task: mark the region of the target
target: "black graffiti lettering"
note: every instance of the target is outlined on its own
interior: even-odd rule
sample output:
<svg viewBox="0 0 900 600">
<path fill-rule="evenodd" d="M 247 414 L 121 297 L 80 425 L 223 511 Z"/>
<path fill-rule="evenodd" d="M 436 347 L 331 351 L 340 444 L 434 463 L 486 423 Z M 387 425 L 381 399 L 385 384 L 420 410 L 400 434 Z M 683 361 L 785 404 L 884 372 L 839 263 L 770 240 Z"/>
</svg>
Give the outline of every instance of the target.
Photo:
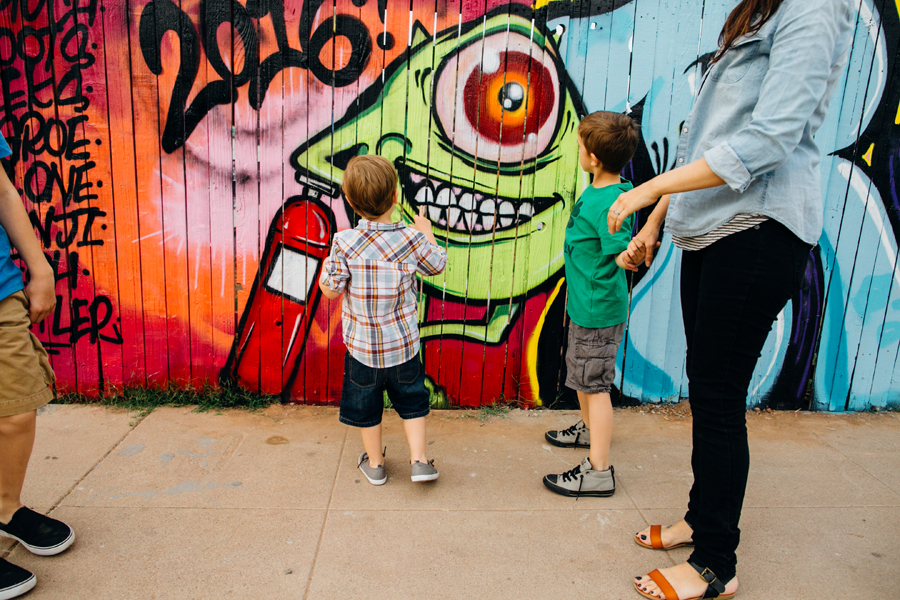
<svg viewBox="0 0 900 600">
<path fill-rule="evenodd" d="M 21 143 L 21 152 L 23 158 L 27 158 L 29 155 L 36 156 L 44 152 L 43 135 L 43 131 L 46 124 L 44 117 L 39 113 L 35 111 L 29 111 L 21 118 L 19 127 Z"/>
<path fill-rule="evenodd" d="M 45 346 L 53 355 L 85 338 L 95 345 L 99 341 L 122 345 L 122 334 L 117 326 L 113 301 L 108 296 L 98 295 L 91 300 L 73 297 L 90 273 L 81 266 L 78 248 L 103 245 L 103 239 L 94 239 L 95 231 L 108 213 L 88 203 L 98 197 L 90 174 L 97 165 L 91 158 L 91 140 L 85 139 L 91 88 L 85 85 L 85 70 L 96 64 L 89 37 L 99 6 L 97 0 L 67 0 L 49 3 L 45 0 L 0 0 L 0 8 L 13 24 L 25 21 L 16 30 L 0 27 L 0 80 L 2 87 L 0 119 L 13 153 L 5 167 L 25 160 L 28 165 L 20 183 L 23 194 L 36 208 L 30 209 L 29 218 L 39 238 L 57 283 L 65 286 L 70 293 L 58 296 L 53 317 L 40 324 L 40 330 L 52 336 Z M 59 107 L 71 107 L 61 119 Z"/>
<path fill-rule="evenodd" d="M 65 280 L 67 284 L 68 289 L 72 290 L 76 289 L 78 281 L 79 271 L 78 267 L 79 257 L 78 253 L 74 251 L 69 252 L 63 261 L 62 254 L 58 249 L 50 253 L 44 252 L 46 259 L 53 269 L 56 283 Z"/>
<path fill-rule="evenodd" d="M 67 248 L 75 243 L 76 247 L 93 246 L 100 246 L 104 244 L 103 239 L 91 239 L 96 219 L 104 217 L 108 214 L 97 207 L 84 207 L 57 214 L 54 206 L 49 206 L 43 220 L 33 208 L 29 213 L 30 221 L 36 230 L 44 248 L 49 248 L 53 242 L 59 248 Z M 55 239 L 53 235 L 54 229 L 56 233 Z"/>
<path fill-rule="evenodd" d="M 83 69 L 91 67 L 95 61 L 95 56 L 91 53 L 87 52 L 87 47 L 89 36 L 89 31 L 86 25 L 82 23 L 78 23 L 68 30 L 61 41 L 60 50 L 62 57 L 79 69 Z M 73 40 L 75 41 L 74 48 L 71 48 Z"/>
<path fill-rule="evenodd" d="M 68 232 L 64 235 L 63 231 L 58 231 L 55 242 L 57 246 L 61 248 L 65 248 L 71 245 L 79 237 L 79 233 L 81 233 L 80 239 L 76 242 L 76 247 L 104 245 L 102 240 L 90 240 L 91 228 L 96 218 L 106 216 L 105 212 L 96 207 L 85 207 L 62 213 L 54 218 L 54 222 L 59 222 L 68 221 Z M 84 222 L 81 221 L 81 217 L 85 217 Z"/>
<path fill-rule="evenodd" d="M 66 72 L 56 83 L 56 102 L 61 106 L 73 106 L 76 112 L 82 112 L 86 111 L 89 105 L 89 100 L 83 93 L 83 84 L 81 71 L 77 69 L 73 69 Z M 71 93 L 67 94 L 71 87 Z"/>
<path fill-rule="evenodd" d="M 76 139 L 76 128 L 81 124 L 88 121 L 88 118 L 85 114 L 69 119 L 66 124 L 68 131 L 68 139 L 73 141 L 66 146 L 66 153 L 65 155 L 67 160 L 86 160 L 90 158 L 90 152 L 74 152 L 79 148 L 84 147 L 89 145 L 89 140 L 83 139 Z"/>
<path fill-rule="evenodd" d="M 56 162 L 49 165 L 45 162 L 36 159 L 29 167 L 24 176 L 24 185 L 23 190 L 27 198 L 33 203 L 37 204 L 44 203 L 49 203 L 53 197 L 54 182 L 61 190 L 64 186 Z"/>
<path fill-rule="evenodd" d="M 360 77 L 371 53 L 371 42 L 368 31 L 364 24 L 354 17 L 347 15 L 336 15 L 334 27 L 326 27 L 324 23 L 317 29 L 310 40 L 309 57 L 309 68 L 318 79 L 327 85 L 342 87 L 352 84 Z M 351 43 L 351 55 L 346 65 L 339 70 L 335 70 L 323 64 L 319 57 L 322 50 L 329 43 L 338 36 L 345 36 Z"/>
<path fill-rule="evenodd" d="M 174 32 L 179 38 L 180 60 L 178 73 L 171 94 L 161 144 L 164 151 L 170 154 L 180 148 L 209 111 L 218 105 L 233 103 L 237 97 L 237 89 L 248 84 L 249 101 L 252 108 L 259 110 L 264 102 L 269 84 L 277 74 L 290 67 L 307 68 L 323 83 L 336 87 L 350 85 L 359 79 L 371 56 L 372 44 L 371 34 L 365 24 L 352 15 L 342 14 L 322 21 L 313 32 L 312 25 L 320 8 L 325 4 L 324 0 L 308 0 L 303 3 L 299 28 L 301 50 L 291 48 L 288 43 L 283 0 L 249 0 L 246 7 L 229 0 L 200 0 L 199 34 L 189 16 L 170 0 L 152 0 L 143 9 L 139 23 L 139 39 L 144 60 L 151 72 L 157 75 L 162 73 L 161 42 L 167 32 Z M 222 24 L 231 24 L 243 47 L 244 63 L 239 73 L 234 73 L 222 56 L 217 37 Z M 319 57 L 322 50 L 337 37 L 344 37 L 350 42 L 351 50 L 347 64 L 337 70 L 323 64 Z M 279 49 L 260 63 L 255 20 L 270 16 Z M 186 101 L 199 69 L 201 54 L 201 45 L 212 68 L 221 79 L 209 82 L 186 107 Z"/>
<path fill-rule="evenodd" d="M 79 298 L 72 298 L 70 303 L 65 304 L 61 295 L 57 295 L 57 304 L 51 321 L 50 334 L 55 337 L 65 338 L 66 342 L 56 342 L 52 345 L 56 348 L 71 347 L 87 335 L 91 344 L 95 344 L 100 340 L 119 345 L 123 343 L 121 332 L 115 323 L 111 323 L 113 315 L 113 305 L 108 296 L 102 295 L 97 296 L 91 301 Z M 71 309 L 69 317 L 69 325 L 63 325 L 63 312 L 67 307 Z M 42 323 L 41 331 L 45 330 Z M 104 331 L 109 326 L 110 331 Z"/>
<path fill-rule="evenodd" d="M 21 29 L 17 37 L 16 44 L 17 55 L 24 61 L 27 69 L 34 69 L 46 56 L 47 62 L 45 69 L 50 67 L 50 57 L 47 51 L 47 42 L 45 40 L 49 34 L 49 28 L 36 29 L 27 25 Z"/>
<path fill-rule="evenodd" d="M 67 27 L 75 27 L 76 21 L 89 26 L 93 26 L 98 7 L 97 0 L 70 0 L 70 2 L 65 4 L 70 6 L 69 10 L 61 14 L 58 20 L 53 21 L 55 31 L 63 30 Z M 86 22 L 82 19 L 78 19 L 79 15 L 86 17 Z"/>
<path fill-rule="evenodd" d="M 58 190 L 65 208 L 72 204 L 78 204 L 98 198 L 98 194 L 90 193 L 95 184 L 87 178 L 88 172 L 96 166 L 96 162 L 90 161 L 79 164 L 68 164 L 67 178 L 63 179 L 57 162 L 49 163 L 36 159 L 29 167 L 24 176 L 24 182 L 23 192 L 30 201 L 36 204 L 47 203 L 51 202 L 54 196 L 54 190 Z"/>
<path fill-rule="evenodd" d="M 46 0 L 30 0 L 36 3 L 33 8 L 29 6 L 29 0 L 2 0 L 0 3 L 0 11 L 4 11 L 10 8 L 10 20 L 14 23 L 18 22 L 19 14 L 20 9 L 25 21 L 32 21 L 36 19 L 44 9 Z"/>
<path fill-rule="evenodd" d="M 11 83 L 21 77 L 21 72 L 13 67 L 3 68 L 2 89 L 3 97 L 6 101 L 4 105 L 4 111 L 8 116 L 4 117 L 4 122 L 12 117 L 12 112 L 27 107 L 26 94 L 23 90 L 11 90 Z"/>
<path fill-rule="evenodd" d="M 52 156 L 58 158 L 62 157 L 67 152 L 69 136 L 69 127 L 62 121 L 53 117 L 47 121 L 45 125 L 45 151 Z M 55 148 L 52 142 L 56 139 L 57 146 Z"/>
<path fill-rule="evenodd" d="M 189 16 L 170 0 L 153 0 L 144 7 L 139 24 L 139 39 L 144 59 L 149 69 L 156 75 L 162 74 L 162 40 L 167 32 L 173 31 L 179 39 L 180 58 L 178 74 L 174 84 L 161 143 L 164 150 L 170 153 L 182 146 L 186 138 L 197 124 L 186 130 L 184 106 L 199 69 L 200 57 L 200 49 L 197 35 Z"/>
</svg>

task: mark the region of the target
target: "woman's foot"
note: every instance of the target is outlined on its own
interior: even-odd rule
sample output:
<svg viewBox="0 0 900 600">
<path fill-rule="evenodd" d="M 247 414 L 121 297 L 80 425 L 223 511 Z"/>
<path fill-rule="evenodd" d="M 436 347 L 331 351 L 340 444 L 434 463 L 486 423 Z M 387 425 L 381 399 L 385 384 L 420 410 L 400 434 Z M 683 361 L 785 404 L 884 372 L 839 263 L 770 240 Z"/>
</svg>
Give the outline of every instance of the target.
<svg viewBox="0 0 900 600">
<path fill-rule="evenodd" d="M 660 532 L 662 547 L 661 549 L 668 549 L 692 543 L 692 529 L 683 518 L 682 520 L 668 527 L 663 527 Z M 651 526 L 636 534 L 636 541 L 641 545 L 647 547 L 652 547 Z"/>
<path fill-rule="evenodd" d="M 709 585 L 692 566 L 685 562 L 670 568 L 661 569 L 660 572 L 673 588 L 680 599 L 698 599 L 703 597 Z M 659 587 L 647 574 L 634 579 L 639 590 L 650 596 L 664 600 L 674 600 L 666 597 Z M 736 576 L 725 585 L 725 591 L 721 596 L 732 596 L 738 590 L 738 580 Z"/>
</svg>

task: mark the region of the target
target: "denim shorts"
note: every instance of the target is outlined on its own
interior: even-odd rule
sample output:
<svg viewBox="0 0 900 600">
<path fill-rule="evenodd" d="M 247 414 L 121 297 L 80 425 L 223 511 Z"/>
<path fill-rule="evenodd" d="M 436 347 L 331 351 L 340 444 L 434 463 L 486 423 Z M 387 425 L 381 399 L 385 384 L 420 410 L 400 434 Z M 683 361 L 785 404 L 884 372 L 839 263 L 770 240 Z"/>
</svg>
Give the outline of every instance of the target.
<svg viewBox="0 0 900 600">
<path fill-rule="evenodd" d="M 587 394 L 610 393 L 615 377 L 615 366 L 618 349 L 623 337 L 625 323 L 603 328 L 584 328 L 570 321 L 566 359 L 567 375 L 566 386 Z"/>
<path fill-rule="evenodd" d="M 384 404 L 384 391 L 386 390 L 393 407 L 402 419 L 412 419 L 426 416 L 430 410 L 430 393 L 425 386 L 425 374 L 418 356 L 402 364 L 386 368 L 375 368 L 367 366 L 355 359 L 347 352 L 345 356 L 345 366 L 340 407 L 340 422 L 355 427 L 372 427 L 381 423 Z"/>
</svg>

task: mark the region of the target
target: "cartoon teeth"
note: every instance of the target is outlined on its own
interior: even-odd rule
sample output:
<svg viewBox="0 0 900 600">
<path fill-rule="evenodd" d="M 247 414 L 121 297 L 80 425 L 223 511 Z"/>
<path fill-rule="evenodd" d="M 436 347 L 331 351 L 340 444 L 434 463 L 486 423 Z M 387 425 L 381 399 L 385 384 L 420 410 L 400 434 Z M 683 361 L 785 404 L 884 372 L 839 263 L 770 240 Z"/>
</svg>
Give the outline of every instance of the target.
<svg viewBox="0 0 900 600">
<path fill-rule="evenodd" d="M 443 182 L 427 179 L 418 174 L 410 173 L 410 181 L 418 186 L 412 197 L 411 203 L 416 211 L 419 206 L 425 206 L 428 217 L 431 221 L 439 226 L 464 233 L 500 230 L 513 227 L 531 220 L 535 213 L 533 202 L 488 196 L 448 185 Z"/>
</svg>

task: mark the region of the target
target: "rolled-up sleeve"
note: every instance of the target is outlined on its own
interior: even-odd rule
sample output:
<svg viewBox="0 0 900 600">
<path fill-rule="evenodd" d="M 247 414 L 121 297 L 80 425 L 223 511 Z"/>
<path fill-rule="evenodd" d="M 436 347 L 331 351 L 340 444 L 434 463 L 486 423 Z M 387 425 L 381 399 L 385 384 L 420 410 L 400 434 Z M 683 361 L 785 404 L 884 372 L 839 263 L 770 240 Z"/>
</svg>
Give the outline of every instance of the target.
<svg viewBox="0 0 900 600">
<path fill-rule="evenodd" d="M 445 249 L 441 247 L 424 240 L 418 249 L 418 259 L 417 272 L 424 276 L 433 276 L 439 274 L 444 271 L 447 263 L 447 255 Z"/>
<path fill-rule="evenodd" d="M 350 278 L 350 271 L 344 255 L 338 245 L 337 241 L 334 242 L 331 252 L 324 262 L 322 269 L 321 283 L 329 289 L 335 292 L 343 292 Z"/>
<path fill-rule="evenodd" d="M 744 192 L 756 177 L 772 172 L 785 163 L 800 142 L 803 132 L 827 90 L 837 47 L 850 23 L 847 3 L 843 0 L 788 2 L 780 8 L 784 12 L 773 39 L 768 68 L 750 122 L 724 142 L 703 153 L 709 167 L 735 191 Z"/>
</svg>

